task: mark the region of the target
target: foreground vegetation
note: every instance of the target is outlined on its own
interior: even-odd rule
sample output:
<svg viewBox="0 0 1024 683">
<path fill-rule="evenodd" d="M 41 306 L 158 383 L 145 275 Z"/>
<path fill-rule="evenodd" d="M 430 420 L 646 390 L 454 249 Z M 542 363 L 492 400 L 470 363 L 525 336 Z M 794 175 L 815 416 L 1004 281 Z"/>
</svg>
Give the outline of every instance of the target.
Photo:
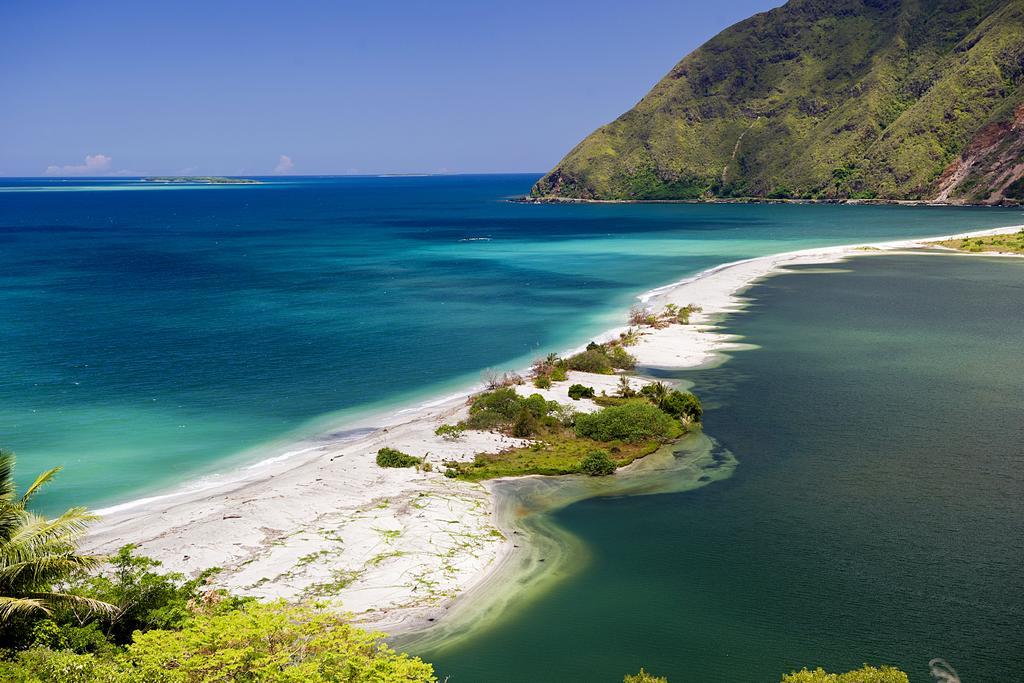
<svg viewBox="0 0 1024 683">
<path fill-rule="evenodd" d="M 44 473 L 19 497 L 13 481 L 14 457 L 0 451 L 0 679 L 6 683 L 88 683 L 96 680 L 117 683 L 180 683 L 280 681 L 308 682 L 347 681 L 436 682 L 431 665 L 385 647 L 380 636 L 350 626 L 345 617 L 318 605 L 261 604 L 251 599 L 234 597 L 210 588 L 207 582 L 213 570 L 191 581 L 179 574 L 159 572 L 159 562 L 135 555 L 132 545 L 121 549 L 102 574 L 98 571 L 104 558 L 80 554 L 77 547 L 93 516 L 76 507 L 51 520 L 27 509 L 35 493 L 56 475 L 56 469 Z"/>
<path fill-rule="evenodd" d="M 135 631 L 130 642 L 122 646 L 96 641 L 40 639 L 27 649 L 8 653 L 8 660 L 0 662 L 0 680 L 12 683 L 83 683 L 101 681 L 120 683 L 195 683 L 218 681 L 276 681 L 302 683 L 345 681 L 381 681 L 436 682 L 431 664 L 393 651 L 381 642 L 383 635 L 368 633 L 348 624 L 342 616 L 316 606 L 289 606 L 282 603 L 265 604 L 249 602 L 233 608 L 194 607 L 178 627 Z M 96 649 L 87 649 L 84 645 L 96 645 Z"/>
<path fill-rule="evenodd" d="M 973 237 L 940 241 L 932 243 L 938 246 L 974 253 L 989 252 L 1024 254 L 1024 229 L 1016 233 L 1003 235 L 996 235 L 984 237 Z"/>
</svg>

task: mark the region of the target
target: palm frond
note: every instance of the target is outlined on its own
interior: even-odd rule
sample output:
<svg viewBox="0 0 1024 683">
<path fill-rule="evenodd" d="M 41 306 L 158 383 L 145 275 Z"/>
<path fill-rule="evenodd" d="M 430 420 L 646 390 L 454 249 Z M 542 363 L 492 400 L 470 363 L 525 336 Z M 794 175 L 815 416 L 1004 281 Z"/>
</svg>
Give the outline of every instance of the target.
<svg viewBox="0 0 1024 683">
<path fill-rule="evenodd" d="M 18 507 L 0 501 L 0 545 L 6 542 L 20 527 L 24 518 L 22 510 Z"/>
<path fill-rule="evenodd" d="M 25 506 L 36 492 L 53 478 L 58 473 L 62 470 L 62 467 L 58 466 L 40 474 L 29 488 L 25 492 L 21 498 L 21 505 Z"/>
<path fill-rule="evenodd" d="M 21 526 L 7 539 L 10 545 L 29 549 L 43 546 L 56 540 L 68 543 L 75 543 L 86 534 L 89 524 L 98 518 L 94 515 L 89 513 L 83 508 L 71 508 L 58 517 L 50 519 L 25 511 Z"/>
<path fill-rule="evenodd" d="M 99 600 L 71 593 L 49 592 L 33 592 L 24 594 L 21 598 L 37 601 L 49 607 L 84 608 L 92 612 L 107 614 L 113 614 L 121 611 L 118 606 Z"/>
<path fill-rule="evenodd" d="M 0 587 L 33 586 L 64 579 L 70 575 L 99 568 L 103 564 L 104 557 L 79 555 L 69 551 L 61 555 L 46 554 L 29 560 L 15 563 L 0 563 Z"/>
<path fill-rule="evenodd" d="M 20 498 L 16 494 L 13 478 L 15 460 L 13 454 L 0 450 L 0 625 L 15 616 L 37 612 L 49 614 L 52 607 L 62 606 L 104 613 L 114 613 L 119 608 L 104 602 L 78 595 L 52 591 L 52 586 L 61 584 L 80 572 L 97 568 L 106 558 L 79 554 L 79 542 L 96 516 L 82 507 L 71 508 L 55 518 L 48 519 L 27 509 L 27 505 L 35 494 L 61 470 L 58 466 L 39 475 Z"/>
<path fill-rule="evenodd" d="M 15 458 L 14 454 L 7 450 L 0 449 L 0 505 L 13 502 L 15 497 L 15 488 L 13 475 L 15 464 Z"/>
<path fill-rule="evenodd" d="M 0 596 L 0 623 L 4 622 L 15 616 L 31 614 L 40 611 L 46 614 L 50 614 L 50 610 L 46 607 L 45 602 L 39 599 L 32 598 Z"/>
<path fill-rule="evenodd" d="M 105 558 L 78 554 L 78 542 L 85 533 L 89 522 L 95 517 L 81 508 L 73 508 L 54 519 L 48 519 L 25 510 L 18 511 L 21 523 L 7 539 L 0 543 L 0 591 L 10 596 L 63 580 L 70 574 L 97 568 Z"/>
</svg>

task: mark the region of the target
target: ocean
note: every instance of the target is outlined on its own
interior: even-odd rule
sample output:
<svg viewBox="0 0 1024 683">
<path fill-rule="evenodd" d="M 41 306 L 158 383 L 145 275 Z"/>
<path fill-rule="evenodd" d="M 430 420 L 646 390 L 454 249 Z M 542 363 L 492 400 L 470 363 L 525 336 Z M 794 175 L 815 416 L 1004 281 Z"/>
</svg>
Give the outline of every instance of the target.
<svg viewBox="0 0 1024 683">
<path fill-rule="evenodd" d="M 726 261 L 806 247 L 927 235 L 1023 223 L 1021 210 L 914 207 L 744 205 L 530 205 L 506 201 L 529 190 L 536 175 L 268 178 L 264 184 L 231 186 L 158 186 L 131 179 L 0 179 L 0 446 L 18 453 L 17 479 L 24 485 L 40 470 L 59 465 L 65 469 L 38 501 L 51 514 L 72 505 L 108 506 L 285 452 L 295 439 L 397 411 L 474 385 L 487 368 L 522 368 L 534 355 L 569 348 L 620 322 L 636 295 Z"/>
</svg>

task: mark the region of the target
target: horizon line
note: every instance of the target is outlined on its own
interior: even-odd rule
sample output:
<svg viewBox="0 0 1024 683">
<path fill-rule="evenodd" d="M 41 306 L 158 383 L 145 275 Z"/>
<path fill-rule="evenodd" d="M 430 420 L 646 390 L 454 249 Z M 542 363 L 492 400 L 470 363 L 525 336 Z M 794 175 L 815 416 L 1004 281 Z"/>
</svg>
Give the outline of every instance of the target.
<svg viewBox="0 0 1024 683">
<path fill-rule="evenodd" d="M 79 175 L 65 176 L 43 175 L 12 175 L 0 174 L 0 179 L 57 180 L 126 180 L 150 178 L 205 177 L 244 178 L 312 178 L 375 177 L 431 177 L 489 175 L 545 175 L 547 171 L 468 171 L 464 172 L 392 172 L 370 173 L 320 173 L 298 174 L 246 174 L 194 173 L 190 174 L 170 173 L 155 173 L 132 175 L 111 175 L 97 176 Z"/>
</svg>

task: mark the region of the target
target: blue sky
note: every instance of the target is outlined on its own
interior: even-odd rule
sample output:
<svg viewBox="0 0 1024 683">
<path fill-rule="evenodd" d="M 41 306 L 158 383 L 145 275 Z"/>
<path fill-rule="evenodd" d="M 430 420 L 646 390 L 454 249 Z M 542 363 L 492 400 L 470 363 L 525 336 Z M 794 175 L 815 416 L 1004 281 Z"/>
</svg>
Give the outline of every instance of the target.
<svg viewBox="0 0 1024 683">
<path fill-rule="evenodd" d="M 540 172 L 546 170 L 586 134 L 629 108 L 684 55 L 729 24 L 781 3 L 768 0 L 735 0 L 731 2 L 563 0 L 557 3 L 421 2 L 39 2 L 0 0 L 0 175 L 227 174 L 323 174 L 406 172 Z"/>
</svg>

